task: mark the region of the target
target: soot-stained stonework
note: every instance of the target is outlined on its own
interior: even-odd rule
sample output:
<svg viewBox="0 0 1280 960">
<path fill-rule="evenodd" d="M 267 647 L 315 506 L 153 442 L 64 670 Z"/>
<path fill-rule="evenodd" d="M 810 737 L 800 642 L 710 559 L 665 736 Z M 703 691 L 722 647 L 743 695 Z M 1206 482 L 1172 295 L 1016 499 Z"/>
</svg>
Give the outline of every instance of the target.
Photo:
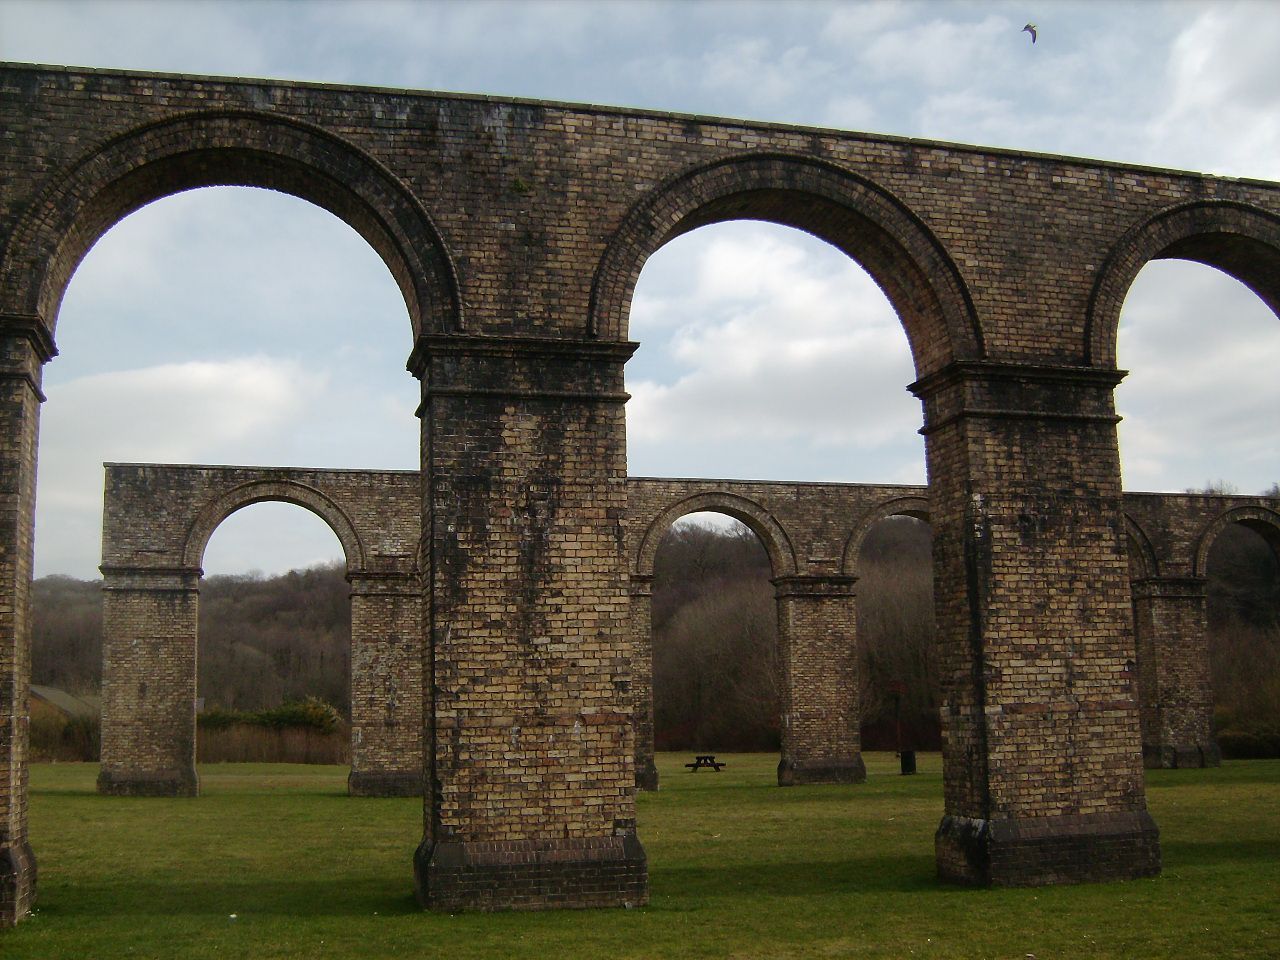
<svg viewBox="0 0 1280 960">
<path fill-rule="evenodd" d="M 77 262 L 106 229 L 143 203 L 210 183 L 270 187 L 313 201 L 352 225 L 384 259 L 404 294 L 422 389 L 422 570 L 426 816 L 418 885 L 428 903 L 470 902 L 477 888 L 446 864 L 471 863 L 505 894 L 485 905 L 533 906 L 543 883 L 482 845 L 520 843 L 521 859 L 555 875 L 567 843 L 617 867 L 602 884 L 564 867 L 561 905 L 634 902 L 641 871 L 634 830 L 631 644 L 623 518 L 626 500 L 622 370 L 631 290 L 647 255 L 677 234 L 722 219 L 761 218 L 811 231 L 865 264 L 898 311 L 912 349 L 923 404 L 944 693 L 946 821 L 980 824 L 981 857 L 939 835 L 938 864 L 946 877 L 1028 884 L 1062 879 L 1061 855 L 1071 858 L 1073 879 L 1146 874 L 1157 848 L 1145 817 L 1139 713 L 1129 686 L 1134 647 L 1113 406 L 1115 327 L 1127 285 L 1147 259 L 1185 256 L 1245 279 L 1273 306 L 1280 247 L 1280 189 L 1275 184 L 856 133 L 534 101 L 297 83 L 8 65 L 0 68 L 0 412 L 0 918 L 14 923 L 35 895 L 26 835 L 29 596 L 41 367 L 52 355 L 58 306 Z M 841 583 L 795 586 L 797 638 L 816 604 L 838 599 Z M 1008 839 L 1053 836 L 1051 848 Z"/>
<path fill-rule="evenodd" d="M 163 613 L 152 633 L 174 637 L 187 660 L 194 656 L 195 637 L 170 593 L 174 557 L 193 564 L 217 521 L 239 505 L 267 498 L 305 504 L 333 525 L 353 567 L 353 719 L 355 736 L 351 792 L 358 795 L 421 794 L 419 606 L 399 588 L 410 574 L 408 546 L 419 539 L 417 472 L 333 471 L 280 468 L 108 464 L 103 555 L 131 565 L 107 565 L 106 666 L 104 792 L 187 793 L 195 790 L 194 775 L 163 777 L 147 754 L 184 756 L 180 769 L 191 770 L 188 700 L 195 692 L 188 676 L 178 687 L 181 723 L 141 722 L 129 685 L 145 683 L 155 700 L 171 681 L 155 648 L 131 644 L 122 608 Z M 784 718 L 779 784 L 860 782 L 865 774 L 860 752 L 855 608 L 861 543 L 878 521 L 898 515 L 929 521 L 928 488 L 907 486 L 633 478 L 627 479 L 626 550 L 629 565 L 636 783 L 642 789 L 658 788 L 653 752 L 650 592 L 657 545 L 678 518 L 706 510 L 738 518 L 756 534 L 770 559 L 778 601 Z M 1228 524 L 1244 524 L 1280 545 L 1280 501 L 1264 497 L 1127 493 L 1124 498 L 1137 650 L 1128 678 L 1137 689 L 1147 765 L 1196 768 L 1220 762 L 1212 736 L 1212 698 L 1203 612 L 1206 554 Z M 537 544 L 525 544 L 521 559 L 531 574 Z M 369 567 L 366 543 L 381 546 Z M 136 593 L 123 603 L 125 577 Z"/>
<path fill-rule="evenodd" d="M 103 541 L 104 650 L 102 764 L 99 792 L 129 795 L 194 795 L 198 790 L 195 762 L 196 633 L 200 568 L 205 547 L 217 526 L 236 510 L 263 501 L 289 502 L 309 510 L 326 522 L 342 545 L 351 595 L 351 794 L 365 796 L 421 794 L 421 592 L 416 564 L 420 522 L 420 493 L 417 473 L 276 468 L 106 464 Z"/>
</svg>

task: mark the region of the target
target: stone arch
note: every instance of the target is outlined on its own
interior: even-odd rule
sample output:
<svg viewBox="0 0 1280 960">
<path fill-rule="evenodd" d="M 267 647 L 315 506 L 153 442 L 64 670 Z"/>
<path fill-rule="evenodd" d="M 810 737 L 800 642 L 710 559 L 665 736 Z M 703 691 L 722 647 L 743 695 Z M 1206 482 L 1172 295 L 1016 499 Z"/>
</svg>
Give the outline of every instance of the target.
<svg viewBox="0 0 1280 960">
<path fill-rule="evenodd" d="M 680 173 L 634 206 L 613 234 L 594 276 L 587 333 L 607 339 L 626 339 L 631 298 L 642 267 L 652 253 L 677 236 L 708 224 L 737 219 L 760 219 L 800 229 L 828 241 L 864 266 L 884 291 L 903 323 L 920 377 L 954 360 L 981 358 L 984 354 L 982 333 L 966 284 L 940 240 L 904 203 L 883 187 L 845 168 L 814 158 L 787 154 L 761 153 L 724 159 Z"/>
<path fill-rule="evenodd" d="M 846 542 L 842 557 L 841 570 L 845 575 L 856 576 L 860 552 L 863 542 L 873 526 L 882 520 L 896 516 L 906 516 L 929 522 L 930 512 L 927 498 L 920 496 L 907 496 L 892 499 L 879 504 L 868 511 L 859 519 Z"/>
<path fill-rule="evenodd" d="M 1136 520 L 1129 515 L 1125 513 L 1124 521 L 1128 544 L 1130 561 L 1137 566 L 1143 579 L 1149 579 L 1159 575 L 1160 567 L 1155 551 L 1148 537 Z"/>
<path fill-rule="evenodd" d="M 183 547 L 183 564 L 189 569 L 199 569 L 209 540 L 220 524 L 233 513 L 252 504 L 269 501 L 290 503 L 308 510 L 324 521 L 336 535 L 344 550 L 348 575 L 366 569 L 365 550 L 352 521 L 334 501 L 314 487 L 292 480 L 268 480 L 249 481 L 236 486 L 208 502 L 199 512 L 188 529 Z"/>
<path fill-rule="evenodd" d="M 666 508 L 647 527 L 634 560 L 634 571 L 638 576 L 652 577 L 657 550 L 665 534 L 677 520 L 686 515 L 699 512 L 718 512 L 734 518 L 745 524 L 757 536 L 769 557 L 773 577 L 795 576 L 797 568 L 794 549 L 788 535 L 771 513 L 752 500 L 726 492 L 704 492 L 685 498 Z"/>
<path fill-rule="evenodd" d="M 1083 350 L 1086 364 L 1113 369 L 1116 364 L 1116 339 L 1123 302 L 1139 271 L 1152 259 L 1186 259 L 1217 268 L 1245 284 L 1280 317 L 1280 216 L 1249 204 L 1225 200 L 1205 200 L 1168 207 L 1132 227 L 1116 244 L 1097 273 L 1087 310 Z"/>
<path fill-rule="evenodd" d="M 378 161 L 343 138 L 294 120 L 234 110 L 174 116 L 129 130 L 102 143 L 50 180 L 23 214 L 6 249 L 0 252 L 0 314 L 38 317 L 52 333 L 64 292 L 76 267 L 97 239 L 126 215 L 163 196 L 205 186 L 224 185 L 259 187 L 291 194 L 326 209 L 357 231 L 383 259 L 402 292 L 415 334 L 447 332 L 462 328 L 457 272 L 445 244 L 427 212 L 399 179 Z"/>
<path fill-rule="evenodd" d="M 1262 536 L 1280 560 L 1280 513 L 1262 506 L 1239 506 L 1222 513 L 1207 524 L 1195 541 L 1195 553 L 1193 559 L 1193 574 L 1198 577 L 1207 577 L 1209 554 L 1217 537 L 1231 524 L 1242 524 Z"/>
</svg>

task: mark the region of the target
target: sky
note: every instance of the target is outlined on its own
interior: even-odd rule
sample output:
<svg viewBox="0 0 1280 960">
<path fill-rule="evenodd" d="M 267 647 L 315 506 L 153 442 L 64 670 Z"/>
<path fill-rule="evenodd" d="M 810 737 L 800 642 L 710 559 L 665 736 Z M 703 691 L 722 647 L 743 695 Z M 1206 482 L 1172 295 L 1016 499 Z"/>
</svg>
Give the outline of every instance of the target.
<svg viewBox="0 0 1280 960">
<path fill-rule="evenodd" d="M 599 2 L 149 2 L 0 0 L 0 60 L 375 85 L 607 104 L 867 131 L 1280 180 L 1280 3 L 1105 3 Z M 126 218 L 99 241 L 73 277 L 58 322 L 59 357 L 46 368 L 37 513 L 37 573 L 94 577 L 99 560 L 103 461 L 197 462 L 406 469 L 417 466 L 417 384 L 403 369 L 411 343 L 405 306 L 384 264 L 348 226 L 305 202 L 264 191 L 216 188 L 163 199 Z M 925 478 L 920 405 L 903 388 L 915 378 L 904 333 L 886 299 L 858 264 L 809 235 L 745 221 L 705 228 L 675 239 L 649 259 L 636 290 L 630 335 L 642 345 L 628 367 L 628 463 L 632 475 L 919 483 Z M 1120 365 L 1131 373 L 1116 393 L 1126 489 L 1179 490 L 1220 482 L 1253 494 L 1280 480 L 1276 416 L 1280 406 L 1280 323 L 1251 292 L 1224 274 L 1193 264 L 1165 260 L 1144 268 L 1126 300 L 1119 340 Z M 203 562 L 206 573 L 279 572 L 341 555 L 325 524 L 296 507 L 262 504 L 234 515 L 216 532 Z M 1036 23 L 1037 43 L 1021 28 Z"/>
</svg>

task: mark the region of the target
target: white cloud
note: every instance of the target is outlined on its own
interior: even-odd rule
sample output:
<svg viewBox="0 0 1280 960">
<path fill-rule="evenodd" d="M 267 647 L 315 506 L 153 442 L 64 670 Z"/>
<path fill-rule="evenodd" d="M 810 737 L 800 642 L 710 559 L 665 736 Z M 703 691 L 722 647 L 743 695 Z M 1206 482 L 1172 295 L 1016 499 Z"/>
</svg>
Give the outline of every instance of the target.
<svg viewBox="0 0 1280 960">
<path fill-rule="evenodd" d="M 323 395 L 329 378 L 291 362 L 264 357 L 247 357 L 224 362 L 193 362 L 87 376 L 52 389 L 42 413 L 37 526 L 38 572 L 72 572 L 86 577 L 96 563 L 102 508 L 103 461 L 273 463 L 281 449 L 289 446 L 288 427 Z"/>
<path fill-rule="evenodd" d="M 1206 9 L 1178 35 L 1168 55 L 1168 100 L 1163 109 L 1146 127 L 1149 140 L 1187 159 L 1182 163 L 1195 169 L 1238 176 L 1280 178 L 1280 84 L 1276 68 L 1276 50 L 1280 48 L 1280 8 L 1269 4 L 1219 4 Z"/>
<path fill-rule="evenodd" d="M 293 418 L 323 393 L 328 377 L 301 368 L 297 363 L 259 356 L 220 362 L 199 361 L 94 375 L 61 386 L 44 408 L 45 429 L 76 436 L 78 450 L 88 441 L 113 445 L 118 459 L 185 458 L 204 450 L 218 451 L 271 439 Z"/>
<path fill-rule="evenodd" d="M 999 62 L 1002 54 L 1017 41 L 1026 41 L 1015 34 L 1022 28 L 1003 16 L 986 16 L 981 21 L 943 19 L 936 17 L 923 22 L 917 21 L 876 34 L 862 54 L 862 61 L 882 80 L 909 78 L 912 84 L 934 89 L 965 82 L 992 69 L 992 65 Z"/>
<path fill-rule="evenodd" d="M 1130 290 L 1122 316 L 1118 344 L 1119 364 L 1131 372 L 1116 392 L 1117 411 L 1124 417 L 1119 429 L 1124 480 L 1128 489 L 1180 490 L 1204 485 L 1208 480 L 1226 479 L 1244 492 L 1259 492 L 1280 478 L 1280 451 L 1274 413 L 1280 409 L 1280 322 L 1259 298 L 1237 281 L 1211 268 L 1182 261 L 1156 261 L 1145 267 Z"/>
<path fill-rule="evenodd" d="M 706 462 L 726 454 L 733 466 L 729 471 L 711 468 L 708 474 L 780 479 L 877 479 L 877 469 L 900 471 L 902 459 L 923 461 L 919 403 L 902 389 L 914 376 L 906 337 L 892 308 L 870 277 L 839 251 L 798 231 L 755 223 L 737 223 L 702 229 L 673 241 L 649 262 L 664 279 L 670 263 L 681 263 L 692 281 L 677 295 L 647 299 L 631 334 L 643 343 L 629 375 L 628 429 L 631 469 L 638 473 L 707 474 Z M 636 290 L 640 299 L 649 281 L 648 266 Z M 689 454 L 698 467 L 674 462 Z"/>
</svg>

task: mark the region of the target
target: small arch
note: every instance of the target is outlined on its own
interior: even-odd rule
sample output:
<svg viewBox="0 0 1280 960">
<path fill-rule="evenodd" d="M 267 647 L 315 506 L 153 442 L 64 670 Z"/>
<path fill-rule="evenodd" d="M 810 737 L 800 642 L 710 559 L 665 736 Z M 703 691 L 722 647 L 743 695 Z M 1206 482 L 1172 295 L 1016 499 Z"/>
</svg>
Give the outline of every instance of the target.
<svg viewBox="0 0 1280 960">
<path fill-rule="evenodd" d="M 196 188 L 217 185 L 258 187 L 292 194 L 328 210 L 356 230 L 381 256 L 398 284 L 408 309 L 414 335 L 461 329 L 462 320 L 456 268 L 436 226 L 413 194 L 389 169 L 351 143 L 321 129 L 293 120 L 241 111 L 214 111 L 170 117 L 132 129 L 105 141 L 50 180 L 28 206 L 0 257 L 0 313 L 39 317 L 52 333 L 65 289 L 77 265 L 97 239 L 124 216 L 161 197 Z"/>
<path fill-rule="evenodd" d="M 1263 506 L 1247 505 L 1230 509 L 1216 517 L 1207 525 L 1196 539 L 1193 574 L 1197 577 L 1207 577 L 1209 554 L 1217 537 L 1231 524 L 1240 524 L 1260 534 L 1280 560 L 1280 513 Z"/>
<path fill-rule="evenodd" d="M 1185 259 L 1219 269 L 1243 283 L 1280 316 L 1280 215 L 1248 204 L 1225 200 L 1205 200 L 1170 207 L 1151 216 L 1131 228 L 1114 247 L 1098 271 L 1087 308 L 1083 349 L 1086 364 L 1113 369 L 1117 363 L 1116 343 L 1121 310 L 1128 291 L 1144 264 L 1154 259 Z"/>
<path fill-rule="evenodd" d="M 205 550 L 211 537 L 221 523 L 233 513 L 252 504 L 269 501 L 290 503 L 308 510 L 324 521 L 335 534 L 343 548 L 348 575 L 366 568 L 365 551 L 355 527 L 344 511 L 327 496 L 315 488 L 297 481 L 287 480 L 260 480 L 243 483 L 223 493 L 203 506 L 188 528 L 183 547 L 183 563 L 187 568 L 196 569 L 201 567 Z"/>
<path fill-rule="evenodd" d="M 841 565 L 842 574 L 849 576 L 857 576 L 857 568 L 862 545 L 871 528 L 881 521 L 894 516 L 906 516 L 929 523 L 930 519 L 928 498 L 917 496 L 907 496 L 895 498 L 877 505 L 866 512 L 859 518 L 845 544 Z"/>
<path fill-rule="evenodd" d="M 828 241 L 864 266 L 892 303 L 906 331 L 918 375 L 923 376 L 953 360 L 983 357 L 982 331 L 966 285 L 940 240 L 893 193 L 840 166 L 813 158 L 786 154 L 763 153 L 725 159 L 680 173 L 634 206 L 614 232 L 594 275 L 587 334 L 608 339 L 626 339 L 632 294 L 644 263 L 652 253 L 674 237 L 712 223 L 738 219 L 759 219 L 799 229 Z"/>
<path fill-rule="evenodd" d="M 1135 519 L 1126 513 L 1124 521 L 1128 544 L 1128 554 L 1131 565 L 1137 567 L 1141 579 L 1150 579 L 1159 576 L 1159 563 L 1149 538 Z"/>
<path fill-rule="evenodd" d="M 746 498 L 726 492 L 704 492 L 687 497 L 666 508 L 649 524 L 641 541 L 634 563 L 634 571 L 637 576 L 652 577 L 654 573 L 654 562 L 659 545 L 670 527 L 682 517 L 692 513 L 705 512 L 721 513 L 740 521 L 756 535 L 769 557 L 773 578 L 796 575 L 795 554 L 790 539 L 779 523 L 765 508 Z"/>
</svg>

